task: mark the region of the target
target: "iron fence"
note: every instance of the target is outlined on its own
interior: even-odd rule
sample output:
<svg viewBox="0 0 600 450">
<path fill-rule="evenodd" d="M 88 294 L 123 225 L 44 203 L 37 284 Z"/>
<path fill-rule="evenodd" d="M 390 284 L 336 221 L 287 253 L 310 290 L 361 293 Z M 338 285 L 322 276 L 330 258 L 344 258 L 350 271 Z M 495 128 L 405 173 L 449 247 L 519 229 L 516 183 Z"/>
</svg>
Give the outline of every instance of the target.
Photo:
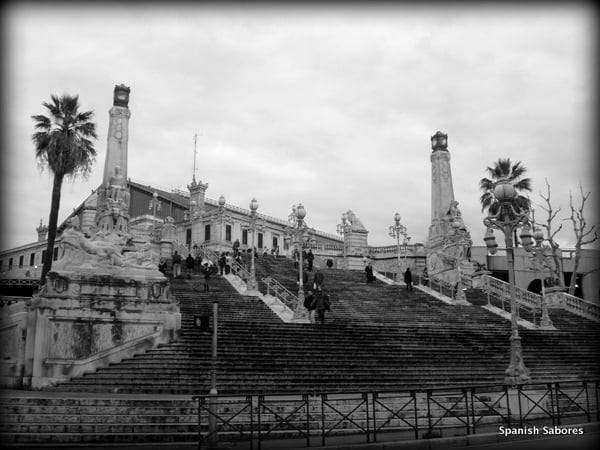
<svg viewBox="0 0 600 450">
<path fill-rule="evenodd" d="M 198 449 L 202 448 L 205 442 L 210 440 L 245 441 L 250 449 L 260 448 L 263 442 L 270 439 L 297 439 L 296 446 L 324 445 L 341 437 L 353 436 L 355 442 L 367 442 L 431 439 L 447 435 L 456 436 L 498 431 L 500 426 L 517 427 L 550 425 L 561 426 L 571 423 L 584 423 L 600 420 L 599 399 L 600 380 L 576 380 L 511 386 L 505 385 L 480 385 L 455 388 L 441 388 L 420 390 L 363 392 L 226 396 L 193 396 L 198 403 Z"/>
</svg>

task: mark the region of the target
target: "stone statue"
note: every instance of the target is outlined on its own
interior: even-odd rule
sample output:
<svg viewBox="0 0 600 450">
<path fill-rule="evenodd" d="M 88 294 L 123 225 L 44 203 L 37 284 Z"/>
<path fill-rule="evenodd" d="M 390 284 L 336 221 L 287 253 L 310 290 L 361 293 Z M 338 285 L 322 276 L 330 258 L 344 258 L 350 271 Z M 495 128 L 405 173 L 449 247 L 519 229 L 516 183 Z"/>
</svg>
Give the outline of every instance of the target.
<svg viewBox="0 0 600 450">
<path fill-rule="evenodd" d="M 108 185 L 109 193 L 108 197 L 118 203 L 120 199 L 120 194 L 124 184 L 123 185 L 124 180 L 122 175 L 120 166 L 114 166 L 114 173 L 109 179 Z"/>
<path fill-rule="evenodd" d="M 346 213 L 347 219 L 351 226 L 351 231 L 367 231 L 365 227 L 352 210 L 348 210 Z"/>
<path fill-rule="evenodd" d="M 83 233 L 79 231 L 79 217 L 73 216 L 67 223 L 67 227 L 61 237 L 62 256 L 52 267 L 58 270 L 86 271 L 91 270 L 124 268 L 148 270 L 158 270 L 158 266 L 153 260 L 158 258 L 152 251 L 149 243 L 139 251 L 123 253 L 123 248 L 126 243 L 126 238 L 110 232 L 101 230 L 95 233 L 92 238 L 86 238 Z"/>
<path fill-rule="evenodd" d="M 446 214 L 446 220 L 454 227 L 462 230 L 466 230 L 466 227 L 463 221 L 461 212 L 458 207 L 459 202 L 455 200 L 452 200 L 448 211 Z"/>
</svg>

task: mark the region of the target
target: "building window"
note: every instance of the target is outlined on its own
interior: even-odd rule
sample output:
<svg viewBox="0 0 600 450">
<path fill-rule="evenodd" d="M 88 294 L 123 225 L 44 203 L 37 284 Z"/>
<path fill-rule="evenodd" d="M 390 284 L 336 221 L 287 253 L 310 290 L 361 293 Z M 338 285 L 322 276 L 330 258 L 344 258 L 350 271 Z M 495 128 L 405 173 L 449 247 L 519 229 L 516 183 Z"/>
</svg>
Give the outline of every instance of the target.
<svg viewBox="0 0 600 450">
<path fill-rule="evenodd" d="M 30 266 L 34 266 L 35 262 L 35 253 L 31 253 L 30 256 L 30 260 L 29 264 Z"/>
<path fill-rule="evenodd" d="M 211 228 L 210 224 L 206 224 L 208 225 L 205 225 L 205 241 L 209 241 L 211 238 Z"/>
<path fill-rule="evenodd" d="M 278 236 L 273 236 L 272 241 L 272 248 L 275 249 L 278 247 Z"/>
<path fill-rule="evenodd" d="M 9 272 L 11 269 L 12 271 L 13 262 L 13 258 L 9 258 L 8 267 Z"/>
<path fill-rule="evenodd" d="M 226 225 L 225 230 L 225 239 L 227 242 L 231 242 L 232 238 L 232 226 L 230 225 Z"/>
<path fill-rule="evenodd" d="M 3 260 L 0 260 L 0 272 L 2 272 L 3 266 Z"/>
<path fill-rule="evenodd" d="M 258 232 L 258 248 L 263 248 L 263 233 Z"/>
<path fill-rule="evenodd" d="M 59 248 L 57 247 L 56 246 L 53 250 L 53 259 L 55 262 L 58 258 L 58 254 Z"/>
<path fill-rule="evenodd" d="M 248 231 L 249 230 L 245 229 L 243 230 L 242 231 L 242 244 L 244 245 L 248 245 Z"/>
<path fill-rule="evenodd" d="M 24 255 L 20 255 L 19 258 L 19 268 L 22 268 L 24 263 Z"/>
</svg>

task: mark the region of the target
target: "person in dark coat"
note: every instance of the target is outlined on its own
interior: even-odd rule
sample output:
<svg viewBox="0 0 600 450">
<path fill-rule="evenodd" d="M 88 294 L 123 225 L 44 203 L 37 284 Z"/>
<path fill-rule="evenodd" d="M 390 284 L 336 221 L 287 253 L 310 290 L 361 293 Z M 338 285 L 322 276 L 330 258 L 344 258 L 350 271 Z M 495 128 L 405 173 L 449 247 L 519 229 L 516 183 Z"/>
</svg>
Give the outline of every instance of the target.
<svg viewBox="0 0 600 450">
<path fill-rule="evenodd" d="M 216 273 L 217 272 L 217 268 L 209 261 L 205 261 L 202 265 L 201 272 L 203 273 L 204 277 L 204 292 L 209 292 L 209 287 L 210 277 L 212 273 Z"/>
<path fill-rule="evenodd" d="M 314 275 L 314 286 L 313 286 L 316 291 L 318 291 L 322 290 L 322 286 L 324 281 L 324 274 L 318 269 L 317 269 Z"/>
<path fill-rule="evenodd" d="M 375 279 L 375 277 L 373 273 L 372 263 L 370 261 L 365 268 L 366 275 L 367 279 L 367 283 L 372 283 Z"/>
<path fill-rule="evenodd" d="M 224 273 L 224 271 L 226 263 L 226 257 L 224 252 L 221 252 L 218 262 L 220 275 L 222 276 Z"/>
<path fill-rule="evenodd" d="M 185 261 L 186 262 L 187 274 L 187 278 L 190 279 L 193 271 L 195 262 L 194 259 L 191 254 L 188 254 L 188 255 Z"/>
<path fill-rule="evenodd" d="M 312 271 L 314 259 L 314 254 L 313 254 L 311 249 L 309 249 L 307 254 L 306 256 L 308 267 L 308 271 Z"/>
<path fill-rule="evenodd" d="M 161 258 L 158 266 L 158 270 L 164 275 L 166 275 L 167 265 L 166 259 L 165 258 Z"/>
<path fill-rule="evenodd" d="M 182 258 L 178 251 L 175 251 L 172 257 L 173 271 L 173 277 L 178 279 L 181 275 L 181 266 Z"/>
<path fill-rule="evenodd" d="M 323 293 L 323 291 L 317 291 L 314 298 L 313 302 L 317 315 L 317 320 L 320 324 L 324 324 L 325 316 L 325 311 L 329 309 L 329 296 Z"/>
<path fill-rule="evenodd" d="M 410 269 L 411 268 L 407 268 L 404 274 L 404 281 L 406 285 L 406 289 L 409 291 L 412 291 L 412 275 Z"/>
<path fill-rule="evenodd" d="M 305 298 L 304 303 L 304 307 L 308 310 L 309 314 L 309 320 L 311 323 L 315 323 L 315 317 L 314 319 L 316 305 L 314 301 L 315 299 L 313 292 L 313 291 L 309 290 L 306 297 Z"/>
</svg>

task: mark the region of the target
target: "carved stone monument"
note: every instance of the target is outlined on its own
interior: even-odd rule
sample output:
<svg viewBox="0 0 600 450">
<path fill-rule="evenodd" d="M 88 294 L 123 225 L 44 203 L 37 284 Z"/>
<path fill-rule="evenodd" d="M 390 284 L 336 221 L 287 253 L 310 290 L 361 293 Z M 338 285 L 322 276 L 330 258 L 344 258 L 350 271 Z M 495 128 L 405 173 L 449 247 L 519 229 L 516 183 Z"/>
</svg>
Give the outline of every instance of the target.
<svg viewBox="0 0 600 450">
<path fill-rule="evenodd" d="M 133 246 L 128 228 L 129 194 L 126 182 L 128 121 L 130 114 L 128 107 L 129 87 L 115 86 L 114 105 L 110 112 L 110 122 L 104 180 L 97 192 L 96 226 L 82 232 L 77 215 L 70 218 L 61 238 L 60 258 L 55 262 L 41 291 L 28 302 L 21 312 L 19 326 L 26 336 L 20 371 L 22 378 L 14 377 L 12 383 L 27 388 L 40 388 L 62 381 L 173 339 L 181 328 L 181 317 L 177 304 L 169 293 L 169 280 L 158 270 L 159 248 L 149 243 Z"/>
<path fill-rule="evenodd" d="M 368 244 L 367 240 L 368 236 L 368 232 L 362 222 L 352 210 L 348 210 L 345 214 L 349 225 L 349 232 L 345 233 L 344 237 L 346 249 L 348 269 L 353 270 L 364 270 L 364 265 L 363 258 L 368 252 Z"/>
<path fill-rule="evenodd" d="M 447 147 L 447 135 L 439 131 L 431 138 L 433 152 L 430 157 L 432 166 L 432 200 L 431 223 L 426 247 L 428 275 L 457 286 L 461 295 L 462 281 L 474 271 L 473 266 L 469 261 L 472 242 L 470 235 L 463 221 L 458 202 L 454 198 L 450 161 L 450 154 Z"/>
</svg>

